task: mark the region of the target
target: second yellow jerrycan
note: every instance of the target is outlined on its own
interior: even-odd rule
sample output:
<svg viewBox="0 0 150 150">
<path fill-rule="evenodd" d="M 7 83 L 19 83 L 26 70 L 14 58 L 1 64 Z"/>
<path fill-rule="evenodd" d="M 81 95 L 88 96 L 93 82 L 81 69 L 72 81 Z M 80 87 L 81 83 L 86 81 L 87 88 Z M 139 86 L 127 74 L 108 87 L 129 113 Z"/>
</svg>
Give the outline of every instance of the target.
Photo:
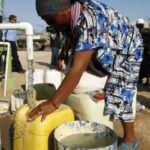
<svg viewBox="0 0 150 150">
<path fill-rule="evenodd" d="M 54 129 L 60 125 L 66 122 L 74 120 L 74 116 L 73 112 L 69 106 L 62 104 L 61 104 L 57 110 L 47 116 L 44 122 L 41 122 L 41 117 L 36 118 L 35 120 L 31 122 L 27 122 L 27 113 L 29 109 L 30 108 L 26 105 L 23 106 L 16 112 L 14 129 L 14 133 L 13 150 L 54 150 L 53 143 L 54 145 L 53 133 Z M 38 102 L 36 103 L 41 103 L 42 101 Z"/>
</svg>

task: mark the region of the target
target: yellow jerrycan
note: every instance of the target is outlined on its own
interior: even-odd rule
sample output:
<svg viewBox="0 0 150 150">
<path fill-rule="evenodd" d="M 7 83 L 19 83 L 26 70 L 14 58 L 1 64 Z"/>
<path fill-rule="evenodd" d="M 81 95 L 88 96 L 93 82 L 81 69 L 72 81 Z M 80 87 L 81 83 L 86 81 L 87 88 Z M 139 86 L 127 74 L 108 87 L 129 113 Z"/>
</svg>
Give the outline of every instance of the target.
<svg viewBox="0 0 150 150">
<path fill-rule="evenodd" d="M 44 122 L 41 122 L 41 116 L 37 118 L 33 121 L 31 122 L 27 122 L 27 114 L 29 110 L 29 109 L 28 105 L 24 105 L 20 108 L 17 111 L 15 117 L 14 133 L 13 150 L 54 150 L 54 145 L 53 132 L 55 128 L 64 123 L 70 121 L 74 120 L 74 115 L 72 109 L 68 106 L 64 104 L 61 104 L 57 110 L 47 116 Z M 41 102 L 35 102 L 38 104 L 44 101 L 39 101 Z"/>
</svg>

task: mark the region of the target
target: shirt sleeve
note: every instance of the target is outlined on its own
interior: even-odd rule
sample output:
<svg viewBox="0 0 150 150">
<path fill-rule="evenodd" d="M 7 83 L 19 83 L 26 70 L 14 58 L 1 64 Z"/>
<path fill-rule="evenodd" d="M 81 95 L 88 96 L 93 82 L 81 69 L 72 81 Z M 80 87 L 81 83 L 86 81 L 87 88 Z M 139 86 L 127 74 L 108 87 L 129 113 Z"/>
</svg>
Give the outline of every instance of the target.
<svg viewBox="0 0 150 150">
<path fill-rule="evenodd" d="M 78 25 L 76 31 L 77 35 L 76 33 L 76 42 L 75 51 L 85 51 L 90 49 L 94 49 L 102 46 L 104 41 L 102 40 L 106 40 L 103 37 L 104 28 L 104 23 L 98 24 L 94 22 L 97 22 L 96 16 L 92 16 L 88 15 L 87 17 L 86 15 L 81 19 L 83 20 L 79 20 Z M 103 30 L 98 30 L 101 28 L 103 28 Z M 101 27 L 102 25 L 103 27 Z"/>
</svg>

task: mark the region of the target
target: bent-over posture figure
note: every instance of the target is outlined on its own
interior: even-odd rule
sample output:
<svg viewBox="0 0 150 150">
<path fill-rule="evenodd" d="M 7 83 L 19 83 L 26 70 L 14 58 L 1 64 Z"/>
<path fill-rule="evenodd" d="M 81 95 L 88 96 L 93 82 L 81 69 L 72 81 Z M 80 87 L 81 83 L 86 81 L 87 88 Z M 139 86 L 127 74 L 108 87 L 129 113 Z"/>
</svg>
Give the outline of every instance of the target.
<svg viewBox="0 0 150 150">
<path fill-rule="evenodd" d="M 115 119 L 121 120 L 123 127 L 124 132 L 123 141 L 121 145 L 121 150 L 137 150 L 139 146 L 138 142 L 135 135 L 134 128 L 134 119 L 132 107 L 132 101 L 135 93 L 137 89 L 137 85 L 140 65 L 142 60 L 142 54 L 143 48 L 141 36 L 137 27 L 132 25 L 127 17 L 122 16 L 119 12 L 114 9 L 109 7 L 98 0 L 83 0 L 75 1 L 64 0 L 66 1 L 59 0 L 55 0 L 55 2 L 52 0 L 36 0 L 37 8 L 37 12 L 48 24 L 52 24 L 56 28 L 60 30 L 67 26 L 70 31 L 71 35 L 69 37 L 73 43 L 74 52 L 73 55 L 73 61 L 72 66 L 67 74 L 65 78 L 57 90 L 52 98 L 36 107 L 29 115 L 28 120 L 31 121 L 40 115 L 42 115 L 42 120 L 44 120 L 48 114 L 56 110 L 60 104 L 64 102 L 68 95 L 71 93 L 78 83 L 83 73 L 87 68 L 91 60 L 96 61 L 98 65 L 105 70 L 108 74 L 108 79 L 105 86 L 105 114 L 113 114 Z"/>
</svg>

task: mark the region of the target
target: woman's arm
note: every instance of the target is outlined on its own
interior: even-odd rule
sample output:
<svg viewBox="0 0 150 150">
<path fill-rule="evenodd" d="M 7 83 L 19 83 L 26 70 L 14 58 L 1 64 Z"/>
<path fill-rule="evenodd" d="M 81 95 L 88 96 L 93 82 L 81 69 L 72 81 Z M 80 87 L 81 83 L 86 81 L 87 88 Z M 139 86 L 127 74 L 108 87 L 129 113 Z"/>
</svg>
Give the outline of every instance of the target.
<svg viewBox="0 0 150 150">
<path fill-rule="evenodd" d="M 82 74 L 86 69 L 88 65 L 90 60 L 93 53 L 93 50 L 86 50 L 88 51 L 83 51 L 75 52 L 73 64 L 70 70 L 54 95 L 51 99 L 37 106 L 34 110 L 29 113 L 28 117 L 28 121 L 31 121 L 35 119 L 39 116 L 42 115 L 42 121 L 45 120 L 46 116 L 50 113 L 57 109 L 58 106 L 63 103 L 70 93 L 71 93 L 78 83 L 82 75 Z"/>
</svg>

